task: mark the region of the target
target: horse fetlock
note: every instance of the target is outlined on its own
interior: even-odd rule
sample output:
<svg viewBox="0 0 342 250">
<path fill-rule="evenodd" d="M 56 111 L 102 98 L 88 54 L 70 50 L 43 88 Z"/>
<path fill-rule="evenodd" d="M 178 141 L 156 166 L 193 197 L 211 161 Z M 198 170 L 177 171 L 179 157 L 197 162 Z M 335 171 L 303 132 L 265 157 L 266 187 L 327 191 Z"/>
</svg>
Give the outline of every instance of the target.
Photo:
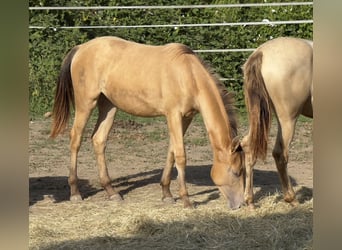
<svg viewBox="0 0 342 250">
<path fill-rule="evenodd" d="M 191 203 L 188 196 L 184 196 L 183 198 L 182 196 L 183 204 L 184 204 L 184 208 L 194 208 L 193 204 Z"/>
<path fill-rule="evenodd" d="M 296 198 L 294 192 L 288 192 L 284 194 L 284 199 L 287 203 L 291 203 L 292 205 L 292 202 L 296 203 Z"/>
<path fill-rule="evenodd" d="M 293 201 L 289 203 L 291 206 L 296 207 L 299 205 L 299 201 L 296 199 L 293 200 Z"/>
<path fill-rule="evenodd" d="M 245 194 L 244 200 L 245 204 L 249 206 L 254 204 L 254 199 L 253 195 L 247 194 L 246 196 Z"/>
</svg>

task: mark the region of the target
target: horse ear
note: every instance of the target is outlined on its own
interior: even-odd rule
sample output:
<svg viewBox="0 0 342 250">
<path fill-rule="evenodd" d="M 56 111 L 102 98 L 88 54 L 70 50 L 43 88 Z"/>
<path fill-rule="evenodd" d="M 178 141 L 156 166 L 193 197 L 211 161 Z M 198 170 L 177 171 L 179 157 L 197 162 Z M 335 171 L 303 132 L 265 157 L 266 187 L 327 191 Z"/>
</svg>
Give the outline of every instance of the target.
<svg viewBox="0 0 342 250">
<path fill-rule="evenodd" d="M 243 150 L 238 136 L 236 136 L 232 141 L 231 151 L 232 153 L 237 152 L 239 152 Z"/>
</svg>

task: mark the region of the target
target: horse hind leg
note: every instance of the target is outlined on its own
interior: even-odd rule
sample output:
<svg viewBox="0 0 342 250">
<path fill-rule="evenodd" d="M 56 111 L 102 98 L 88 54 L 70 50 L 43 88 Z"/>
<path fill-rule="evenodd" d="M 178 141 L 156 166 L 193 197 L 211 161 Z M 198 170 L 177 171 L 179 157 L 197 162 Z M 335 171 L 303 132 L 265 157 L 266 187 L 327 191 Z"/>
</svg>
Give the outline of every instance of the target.
<svg viewBox="0 0 342 250">
<path fill-rule="evenodd" d="M 88 106 L 84 107 L 77 107 L 77 99 L 76 101 L 75 116 L 74 120 L 73 125 L 70 132 L 70 141 L 71 163 L 69 169 L 69 173 L 68 182 L 70 189 L 70 201 L 77 201 L 82 200 L 78 187 L 77 166 L 77 158 L 78 154 L 81 144 L 81 138 L 85 127 L 91 113 L 97 102 L 91 102 Z"/>
<path fill-rule="evenodd" d="M 111 184 L 111 180 L 108 173 L 108 169 L 107 169 L 105 156 L 106 142 L 110 131 L 112 127 L 115 115 L 117 109 L 104 95 L 100 95 L 98 102 L 98 108 L 99 112 L 98 119 L 93 132 L 92 136 L 92 140 L 96 158 L 97 165 L 99 173 L 99 177 L 101 185 L 105 190 L 110 200 L 122 201 L 122 198 L 119 193 L 114 190 Z"/>
<path fill-rule="evenodd" d="M 289 157 L 289 147 L 293 137 L 295 128 L 296 119 L 283 121 L 285 120 L 278 119 L 278 129 L 276 141 L 275 146 L 272 153 L 274 158 L 279 175 L 281 181 L 284 198 L 285 201 L 294 205 L 298 203 L 296 199 L 294 191 L 289 177 L 288 172 L 287 166 Z"/>
</svg>

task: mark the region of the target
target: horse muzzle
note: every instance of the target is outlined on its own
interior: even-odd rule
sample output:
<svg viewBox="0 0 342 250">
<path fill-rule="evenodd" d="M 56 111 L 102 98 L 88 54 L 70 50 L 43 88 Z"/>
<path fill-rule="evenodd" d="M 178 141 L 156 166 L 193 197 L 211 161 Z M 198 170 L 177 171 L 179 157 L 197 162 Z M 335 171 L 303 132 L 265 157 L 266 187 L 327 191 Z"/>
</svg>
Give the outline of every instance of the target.
<svg viewBox="0 0 342 250">
<path fill-rule="evenodd" d="M 220 191 L 227 200 L 228 206 L 230 209 L 234 210 L 238 209 L 243 206 L 244 202 L 244 200 L 243 189 L 242 191 L 238 190 L 232 190 L 229 186 L 225 185 L 224 186 L 220 186 L 218 187 Z"/>
</svg>

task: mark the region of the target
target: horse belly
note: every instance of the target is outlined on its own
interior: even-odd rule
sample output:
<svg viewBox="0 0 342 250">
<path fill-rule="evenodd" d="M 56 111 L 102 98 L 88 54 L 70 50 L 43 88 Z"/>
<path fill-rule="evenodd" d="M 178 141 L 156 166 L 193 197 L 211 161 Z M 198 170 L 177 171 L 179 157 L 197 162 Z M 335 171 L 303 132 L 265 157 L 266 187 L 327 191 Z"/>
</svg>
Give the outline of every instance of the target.
<svg viewBox="0 0 342 250">
<path fill-rule="evenodd" d="M 127 113 L 138 116 L 149 117 L 159 116 L 163 115 L 162 108 L 161 110 L 162 101 L 160 97 L 155 95 L 148 94 L 146 90 L 137 91 L 126 89 L 117 89 L 110 92 L 104 92 L 105 96 L 118 108 Z"/>
</svg>

